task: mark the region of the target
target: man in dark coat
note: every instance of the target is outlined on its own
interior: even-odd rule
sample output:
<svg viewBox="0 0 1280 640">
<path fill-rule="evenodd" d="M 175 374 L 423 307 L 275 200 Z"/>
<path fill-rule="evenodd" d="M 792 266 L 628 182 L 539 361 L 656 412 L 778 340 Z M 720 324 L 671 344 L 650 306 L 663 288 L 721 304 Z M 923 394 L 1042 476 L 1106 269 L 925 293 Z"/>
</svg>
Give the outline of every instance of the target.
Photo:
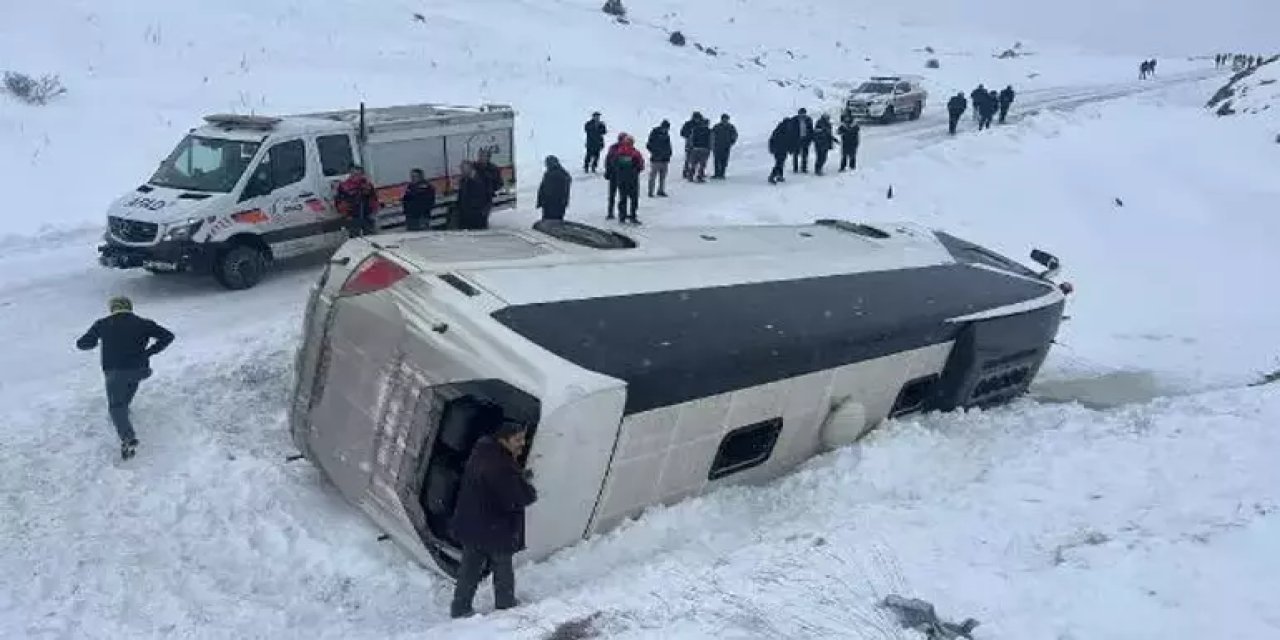
<svg viewBox="0 0 1280 640">
<path fill-rule="evenodd" d="M 492 436 L 482 436 L 475 445 L 465 465 L 450 526 L 453 534 L 462 547 L 462 556 L 451 606 L 451 617 L 458 618 L 473 615 L 473 599 L 486 566 L 492 569 L 495 608 L 501 610 L 517 606 L 512 556 L 525 548 L 525 509 L 537 500 L 536 490 L 529 481 L 529 474 L 521 470 L 519 458 L 526 444 L 525 426 L 514 422 L 503 422 Z"/>
<path fill-rule="evenodd" d="M 627 134 L 623 133 L 619 142 L 614 146 L 606 157 L 606 173 L 617 187 L 618 203 L 617 209 L 619 222 L 639 224 L 636 214 L 638 206 L 639 178 L 645 167 L 643 155 L 634 146 L 634 138 Z M 609 217 L 613 216 L 612 205 L 609 212 Z"/>
<path fill-rule="evenodd" d="M 701 183 L 706 181 L 705 168 L 711 152 L 712 140 L 712 133 L 709 121 L 704 118 L 699 118 L 690 128 L 689 141 L 689 150 L 688 155 L 690 163 L 687 179 Z"/>
<path fill-rule="evenodd" d="M 983 105 L 987 98 L 987 90 L 981 82 L 970 94 L 970 102 L 973 109 L 974 119 L 976 121 L 980 120 L 981 114 L 983 110 Z"/>
<path fill-rule="evenodd" d="M 478 152 L 474 167 L 478 176 L 484 181 L 490 193 L 491 198 L 495 197 L 499 191 L 503 188 L 504 184 L 500 169 L 491 160 L 491 151 L 483 149 Z"/>
<path fill-rule="evenodd" d="M 962 92 L 958 92 L 955 96 L 951 97 L 947 104 L 948 115 L 949 117 L 948 127 L 950 135 L 955 135 L 957 130 L 958 123 L 965 110 L 968 108 L 968 104 Z"/>
<path fill-rule="evenodd" d="M 838 129 L 838 133 L 841 141 L 841 162 L 839 171 L 852 170 L 856 169 L 856 158 L 860 140 L 860 126 L 851 115 L 842 116 L 842 123 Z"/>
<path fill-rule="evenodd" d="M 770 185 L 785 181 L 784 170 L 787 157 L 791 154 L 798 144 L 796 137 L 797 128 L 792 117 L 788 117 L 781 120 L 775 127 L 769 139 L 768 145 L 769 151 L 774 158 L 774 164 L 768 179 Z"/>
<path fill-rule="evenodd" d="M 692 170 L 693 160 L 691 151 L 692 147 L 690 139 L 693 129 L 697 124 L 703 120 L 702 114 L 698 111 L 694 111 L 690 119 L 683 124 L 680 131 L 680 135 L 684 140 L 684 164 L 682 172 L 682 177 L 687 180 L 692 180 Z"/>
<path fill-rule="evenodd" d="M 77 348 L 83 351 L 91 350 L 101 345 L 100 360 L 105 379 L 109 413 L 121 443 L 121 456 L 126 460 L 134 456 L 138 442 L 130 417 L 130 406 L 141 382 L 151 376 L 150 358 L 160 353 L 172 343 L 175 335 L 154 321 L 134 315 L 132 302 L 127 297 L 114 297 L 109 302 L 109 315 L 99 319 L 76 341 Z"/>
<path fill-rule="evenodd" d="M 571 178 L 556 156 L 552 155 L 545 159 L 546 170 L 538 189 L 536 207 L 542 210 L 542 220 L 563 220 L 570 200 Z"/>
<path fill-rule="evenodd" d="M 834 147 L 835 138 L 828 114 L 822 114 L 815 125 L 814 130 L 813 141 L 815 152 L 815 174 L 821 177 L 830 150 Z"/>
<path fill-rule="evenodd" d="M 719 122 L 711 129 L 712 139 L 712 152 L 714 159 L 713 179 L 725 179 L 725 173 L 729 159 L 731 147 L 736 143 L 738 136 L 736 128 L 730 122 L 729 114 L 721 114 Z"/>
<path fill-rule="evenodd" d="M 488 219 L 492 204 L 492 197 L 489 183 L 478 175 L 472 162 L 464 161 L 461 166 L 461 175 L 454 210 L 455 211 L 453 228 L 467 230 L 479 230 L 488 228 Z"/>
<path fill-rule="evenodd" d="M 650 152 L 650 168 L 648 182 L 648 196 L 652 198 L 655 194 L 655 182 L 657 187 L 656 196 L 666 198 L 665 187 L 669 164 L 673 153 L 672 143 L 670 137 L 670 122 L 664 119 L 658 126 L 651 130 L 645 147 Z"/>
<path fill-rule="evenodd" d="M 808 173 L 808 160 L 809 148 L 813 140 L 813 121 L 805 108 L 800 108 L 797 113 L 792 119 L 792 126 L 794 130 L 794 147 L 792 151 L 793 172 Z"/>
<path fill-rule="evenodd" d="M 601 151 L 604 147 L 604 138 L 607 132 L 607 127 L 600 119 L 601 113 L 593 112 L 590 119 L 584 125 L 585 142 L 586 152 L 583 164 L 583 173 L 596 173 Z"/>
<path fill-rule="evenodd" d="M 402 196 L 402 206 L 405 217 L 406 231 L 419 231 L 426 230 L 436 201 L 436 193 L 432 184 L 425 179 L 423 169 L 412 169 L 410 173 L 410 180 Z"/>
<path fill-rule="evenodd" d="M 1015 93 L 1010 84 L 1009 85 L 998 94 L 999 115 L 998 120 L 1000 124 L 1004 124 L 1010 107 L 1015 98 Z"/>
</svg>

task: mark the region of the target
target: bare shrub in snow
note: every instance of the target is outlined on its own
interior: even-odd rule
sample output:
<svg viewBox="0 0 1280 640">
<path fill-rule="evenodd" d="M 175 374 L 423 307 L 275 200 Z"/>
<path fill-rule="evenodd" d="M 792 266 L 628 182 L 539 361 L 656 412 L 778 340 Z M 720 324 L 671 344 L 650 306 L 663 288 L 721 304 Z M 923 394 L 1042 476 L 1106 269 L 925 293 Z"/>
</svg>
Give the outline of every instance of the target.
<svg viewBox="0 0 1280 640">
<path fill-rule="evenodd" d="M 685 46 L 687 41 L 684 35 L 679 31 L 675 31 L 670 34 L 669 41 L 672 45 L 679 46 Z"/>
<path fill-rule="evenodd" d="M 931 58 L 926 61 L 925 67 L 931 69 L 936 69 L 940 68 L 940 63 L 938 59 L 935 58 Z"/>
<path fill-rule="evenodd" d="M 571 619 L 559 624 L 544 640 L 585 640 L 598 637 L 600 633 L 596 626 L 596 620 L 603 614 L 598 611 L 587 616 Z"/>
<path fill-rule="evenodd" d="M 15 72 L 6 72 L 3 79 L 5 88 L 7 92 L 22 101 L 34 105 L 44 105 L 53 99 L 65 93 L 66 89 L 62 84 L 58 76 L 46 74 L 38 79 L 23 73 Z"/>
<path fill-rule="evenodd" d="M 602 8 L 603 13 L 617 17 L 622 18 L 626 17 L 626 9 L 621 0 L 606 0 Z"/>
</svg>

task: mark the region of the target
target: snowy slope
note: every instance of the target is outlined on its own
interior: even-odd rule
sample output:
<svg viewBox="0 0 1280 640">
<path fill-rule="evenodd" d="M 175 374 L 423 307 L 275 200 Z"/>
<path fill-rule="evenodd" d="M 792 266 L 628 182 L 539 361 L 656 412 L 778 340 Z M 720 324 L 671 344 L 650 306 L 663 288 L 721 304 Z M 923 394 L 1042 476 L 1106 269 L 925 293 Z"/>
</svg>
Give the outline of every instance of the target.
<svg viewBox="0 0 1280 640">
<path fill-rule="evenodd" d="M 206 5 L 143 1 L 124 12 L 90 2 L 22 3 L 0 27 L 0 60 L 32 72 L 58 71 L 73 91 L 53 105 L 35 110 L 0 98 L 0 174 L 22 187 L 0 244 L 0 331 L 7 338 L 0 381 L 0 638 L 236 638 L 545 637 L 555 625 L 595 613 L 599 631 L 620 638 L 888 637 L 870 603 L 891 589 L 933 600 L 946 618 L 979 618 L 978 638 L 1273 638 L 1280 632 L 1268 595 L 1278 590 L 1277 389 L 1241 385 L 1280 366 L 1280 313 L 1259 276 L 1280 271 L 1274 250 L 1277 156 L 1264 121 L 1212 118 L 1201 106 L 1226 77 L 1197 62 L 1162 61 L 1157 81 L 1136 82 L 1131 57 L 1081 53 L 1023 38 L 1022 30 L 1051 28 L 1031 18 L 996 37 L 956 27 L 948 3 L 932 2 L 934 22 L 901 27 L 905 9 L 870 2 L 734 0 L 632 2 L 632 25 L 610 24 L 593 0 L 411 3 L 235 1 Z M 806 220 L 821 216 L 909 219 L 956 231 L 1020 257 L 1035 245 L 1057 253 L 1077 287 L 1063 332 L 1031 400 L 996 411 L 904 421 L 768 487 L 731 489 L 676 505 L 520 571 L 521 610 L 459 622 L 446 619 L 449 585 L 411 562 L 293 455 L 283 416 L 304 289 L 318 273 L 314 264 L 288 268 L 250 292 L 226 293 L 207 282 L 105 271 L 90 262 L 103 205 L 138 179 L 199 114 L 224 109 L 311 110 L 358 101 L 515 101 L 526 191 L 543 153 L 577 160 L 581 120 L 599 108 L 613 128 L 641 132 L 662 116 L 680 120 L 692 109 L 732 112 L 743 134 L 726 184 L 672 184 L 667 202 L 642 201 L 640 216 L 653 225 Z M 874 71 L 923 69 L 923 46 L 934 46 L 943 67 L 928 77 L 934 93 L 1016 82 L 1021 94 L 1009 126 L 948 138 L 938 102 L 918 122 L 867 128 L 857 174 L 792 177 L 780 188 L 763 184 L 769 161 L 762 147 L 771 122 L 797 106 L 822 104 L 813 88 Z M 135 405 L 144 448 L 132 463 L 116 464 L 94 356 L 73 352 L 71 342 L 119 291 L 179 334 Z M 570 216 L 597 223 L 603 216 L 602 182 L 579 177 Z M 717 57 L 664 44 L 667 27 L 721 51 Z M 1010 61 L 990 57 L 1018 38 L 1037 55 Z M 496 222 L 526 226 L 535 214 L 523 209 Z M 1066 24 L 1054 39 L 1082 42 Z"/>
</svg>

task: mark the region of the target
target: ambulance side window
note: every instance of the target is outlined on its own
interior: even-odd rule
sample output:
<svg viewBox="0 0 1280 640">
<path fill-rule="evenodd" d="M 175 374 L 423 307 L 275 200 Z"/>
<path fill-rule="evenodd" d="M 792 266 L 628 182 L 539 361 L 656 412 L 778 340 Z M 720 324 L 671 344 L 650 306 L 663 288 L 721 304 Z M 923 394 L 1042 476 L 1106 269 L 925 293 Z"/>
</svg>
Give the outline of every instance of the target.
<svg viewBox="0 0 1280 640">
<path fill-rule="evenodd" d="M 328 177 L 347 174 L 354 163 L 352 149 L 349 137 L 345 135 L 330 135 L 328 136 L 321 136 L 316 139 L 320 158 L 323 176 Z"/>
<path fill-rule="evenodd" d="M 246 185 L 241 201 L 269 194 L 278 189 L 301 181 L 306 176 L 306 160 L 305 147 L 302 140 L 293 140 L 274 145 L 268 151 Z"/>
</svg>

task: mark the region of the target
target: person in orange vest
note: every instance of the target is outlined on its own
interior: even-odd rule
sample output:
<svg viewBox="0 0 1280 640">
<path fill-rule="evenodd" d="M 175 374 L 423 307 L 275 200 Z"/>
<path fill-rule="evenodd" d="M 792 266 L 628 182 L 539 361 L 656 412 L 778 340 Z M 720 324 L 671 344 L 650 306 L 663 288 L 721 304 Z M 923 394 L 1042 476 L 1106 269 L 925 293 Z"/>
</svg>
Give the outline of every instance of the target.
<svg viewBox="0 0 1280 640">
<path fill-rule="evenodd" d="M 372 234 L 376 231 L 375 218 L 379 205 L 375 187 L 365 174 L 361 166 L 355 165 L 351 167 L 350 176 L 338 184 L 335 199 L 337 210 L 348 217 L 348 230 L 351 237 L 357 237 Z"/>
</svg>

